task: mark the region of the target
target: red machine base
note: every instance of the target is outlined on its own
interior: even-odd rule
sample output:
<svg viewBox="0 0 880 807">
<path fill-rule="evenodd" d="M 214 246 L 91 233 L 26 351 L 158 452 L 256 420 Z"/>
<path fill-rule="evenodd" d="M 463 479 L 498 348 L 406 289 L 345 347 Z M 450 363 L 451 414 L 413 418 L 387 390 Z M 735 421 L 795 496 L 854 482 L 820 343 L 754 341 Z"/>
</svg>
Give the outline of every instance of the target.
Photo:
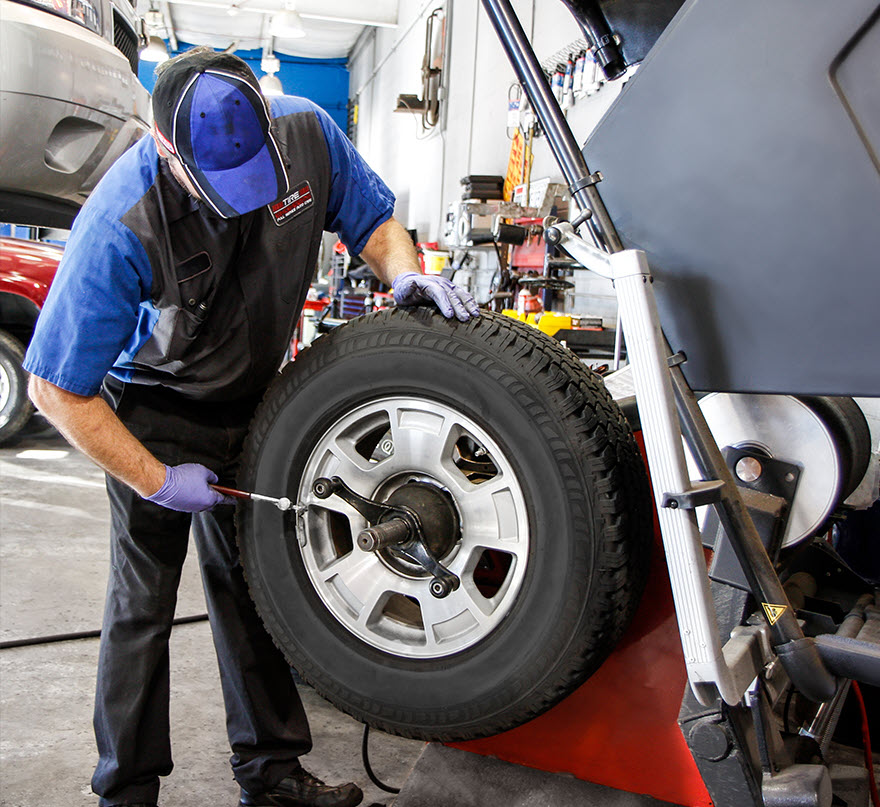
<svg viewBox="0 0 880 807">
<path fill-rule="evenodd" d="M 596 674 L 556 707 L 523 726 L 489 738 L 450 745 L 460 749 L 551 772 L 568 772 L 580 779 L 629 792 L 642 794 L 689 807 L 710 807 L 712 802 L 676 722 L 687 680 L 663 552 L 657 532 L 648 585 L 632 625 L 617 648 Z"/>
</svg>

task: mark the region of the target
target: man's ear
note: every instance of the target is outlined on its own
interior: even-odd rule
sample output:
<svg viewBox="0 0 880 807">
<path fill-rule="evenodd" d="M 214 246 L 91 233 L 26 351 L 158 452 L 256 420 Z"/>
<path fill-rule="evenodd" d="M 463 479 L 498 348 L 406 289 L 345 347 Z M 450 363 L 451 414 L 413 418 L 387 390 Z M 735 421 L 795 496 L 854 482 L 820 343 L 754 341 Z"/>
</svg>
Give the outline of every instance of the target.
<svg viewBox="0 0 880 807">
<path fill-rule="evenodd" d="M 150 134 L 156 146 L 159 156 L 167 161 L 171 155 L 161 142 L 158 136 L 155 125 L 154 123 L 150 130 Z"/>
</svg>

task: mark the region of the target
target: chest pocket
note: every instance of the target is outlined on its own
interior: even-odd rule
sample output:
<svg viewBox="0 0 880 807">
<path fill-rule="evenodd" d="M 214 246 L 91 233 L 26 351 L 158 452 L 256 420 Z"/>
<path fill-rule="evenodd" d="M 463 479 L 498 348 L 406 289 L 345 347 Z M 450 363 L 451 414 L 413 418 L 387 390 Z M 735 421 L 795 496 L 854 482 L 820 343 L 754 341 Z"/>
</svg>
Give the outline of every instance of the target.
<svg viewBox="0 0 880 807">
<path fill-rule="evenodd" d="M 194 255 L 177 265 L 175 271 L 181 308 L 197 315 L 200 311 L 206 313 L 214 290 L 214 276 L 213 267 L 210 255 L 203 251 Z"/>
<path fill-rule="evenodd" d="M 203 251 L 190 256 L 175 266 L 175 274 L 177 286 L 178 305 L 165 357 L 171 361 L 179 360 L 185 353 L 199 333 L 210 312 L 213 299 L 216 294 L 218 283 L 217 272 L 208 253 Z"/>
<path fill-rule="evenodd" d="M 303 210 L 280 223 L 271 216 L 265 219 L 261 245 L 267 264 L 277 264 L 279 274 L 278 286 L 282 300 L 288 303 L 297 301 L 301 296 L 304 279 L 309 282 L 316 266 L 321 230 L 316 230 L 316 213 L 314 205 L 309 205 Z"/>
</svg>

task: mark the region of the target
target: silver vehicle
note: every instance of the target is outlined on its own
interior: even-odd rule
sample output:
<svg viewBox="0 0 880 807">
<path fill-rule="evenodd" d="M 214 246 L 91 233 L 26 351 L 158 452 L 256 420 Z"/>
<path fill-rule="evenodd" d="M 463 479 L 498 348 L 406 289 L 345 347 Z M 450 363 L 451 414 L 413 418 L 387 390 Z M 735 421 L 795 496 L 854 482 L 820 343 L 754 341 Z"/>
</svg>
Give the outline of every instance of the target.
<svg viewBox="0 0 880 807">
<path fill-rule="evenodd" d="M 149 94 L 137 79 L 138 49 L 142 39 L 142 26 L 129 0 L 0 0 L 0 221 L 51 227 L 69 227 L 74 215 L 112 162 L 149 129 Z"/>
</svg>

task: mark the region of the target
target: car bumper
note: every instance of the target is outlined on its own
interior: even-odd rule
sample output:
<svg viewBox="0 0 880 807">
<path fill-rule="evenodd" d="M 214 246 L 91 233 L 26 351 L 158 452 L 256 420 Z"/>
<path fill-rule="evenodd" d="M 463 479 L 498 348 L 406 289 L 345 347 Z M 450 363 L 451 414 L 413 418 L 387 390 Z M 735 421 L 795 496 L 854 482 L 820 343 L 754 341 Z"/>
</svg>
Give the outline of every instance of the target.
<svg viewBox="0 0 880 807">
<path fill-rule="evenodd" d="M 0 177 L 0 220 L 37 224 L 41 207 L 56 212 L 64 210 L 76 211 L 113 161 L 150 128 L 149 95 L 134 75 L 124 55 L 105 40 L 77 24 L 44 11 L 7 0 L 0 0 Z"/>
</svg>

